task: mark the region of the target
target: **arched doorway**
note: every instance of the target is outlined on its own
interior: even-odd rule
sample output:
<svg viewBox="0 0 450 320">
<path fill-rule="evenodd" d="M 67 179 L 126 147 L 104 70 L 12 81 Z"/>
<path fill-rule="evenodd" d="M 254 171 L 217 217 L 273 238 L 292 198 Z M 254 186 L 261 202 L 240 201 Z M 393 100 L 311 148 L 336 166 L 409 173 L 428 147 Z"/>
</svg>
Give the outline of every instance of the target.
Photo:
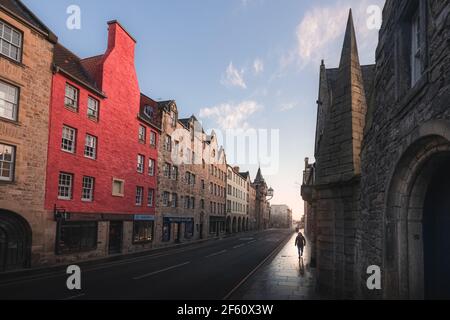
<svg viewBox="0 0 450 320">
<path fill-rule="evenodd" d="M 383 273 L 384 277 L 385 298 L 395 299 L 450 298 L 450 277 L 448 273 L 450 266 L 450 207 L 450 125 L 448 130 L 441 126 L 438 134 L 433 134 L 432 130 L 440 127 L 435 125 L 422 127 L 419 133 L 413 133 L 412 143 L 404 151 L 394 170 L 388 189 L 385 220 Z"/>
<path fill-rule="evenodd" d="M 236 226 L 237 228 L 236 223 L 236 217 L 233 217 L 232 224 L 232 233 L 236 233 L 237 231 Z"/>
<path fill-rule="evenodd" d="M 425 299 L 450 299 L 450 199 L 450 154 L 443 154 L 441 162 L 440 167 L 436 167 L 426 194 L 424 205 L 423 230 L 424 256 L 424 284 L 425 282 L 424 295 Z"/>
<path fill-rule="evenodd" d="M 226 233 L 228 234 L 232 233 L 231 218 L 229 215 L 226 220 Z"/>
<path fill-rule="evenodd" d="M 247 217 L 246 222 L 246 229 L 245 227 L 246 231 L 249 231 L 249 220 Z"/>
<path fill-rule="evenodd" d="M 241 232 L 242 230 L 242 221 L 240 217 L 238 220 L 238 232 Z"/>
<path fill-rule="evenodd" d="M 10 211 L 0 209 L 0 271 L 4 271 L 30 267 L 31 257 L 31 238 L 32 236 L 31 229 L 27 221 L 19 215 Z"/>
</svg>

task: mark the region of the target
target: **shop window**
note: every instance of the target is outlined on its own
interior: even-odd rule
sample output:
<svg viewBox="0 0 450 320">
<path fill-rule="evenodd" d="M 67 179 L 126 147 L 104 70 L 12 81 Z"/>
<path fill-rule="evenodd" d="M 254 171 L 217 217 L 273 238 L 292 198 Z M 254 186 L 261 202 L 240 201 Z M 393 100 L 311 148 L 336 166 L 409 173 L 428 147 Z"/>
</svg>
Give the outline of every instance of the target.
<svg viewBox="0 0 450 320">
<path fill-rule="evenodd" d="M 134 221 L 133 228 L 133 242 L 134 244 L 139 243 L 144 243 L 153 241 L 153 237 L 154 223 L 153 221 Z"/>
<path fill-rule="evenodd" d="M 71 221 L 62 221 L 58 223 L 57 246 L 57 254 L 62 254 L 82 252 L 95 250 L 97 247 L 97 242 L 98 224 L 97 222 Z"/>
</svg>

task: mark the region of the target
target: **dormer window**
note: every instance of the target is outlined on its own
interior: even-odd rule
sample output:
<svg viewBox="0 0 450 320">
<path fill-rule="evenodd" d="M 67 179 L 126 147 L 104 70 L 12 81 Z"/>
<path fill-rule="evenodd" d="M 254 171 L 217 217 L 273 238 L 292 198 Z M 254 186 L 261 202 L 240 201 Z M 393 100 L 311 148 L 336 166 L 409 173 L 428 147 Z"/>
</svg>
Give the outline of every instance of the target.
<svg viewBox="0 0 450 320">
<path fill-rule="evenodd" d="M 152 118 L 153 118 L 153 107 L 148 105 L 147 104 L 144 108 L 144 113 L 147 117 Z"/>
<path fill-rule="evenodd" d="M 171 123 L 172 127 L 176 127 L 177 121 L 177 116 L 175 112 L 173 111 L 171 111 L 170 115 L 171 119 Z"/>
</svg>

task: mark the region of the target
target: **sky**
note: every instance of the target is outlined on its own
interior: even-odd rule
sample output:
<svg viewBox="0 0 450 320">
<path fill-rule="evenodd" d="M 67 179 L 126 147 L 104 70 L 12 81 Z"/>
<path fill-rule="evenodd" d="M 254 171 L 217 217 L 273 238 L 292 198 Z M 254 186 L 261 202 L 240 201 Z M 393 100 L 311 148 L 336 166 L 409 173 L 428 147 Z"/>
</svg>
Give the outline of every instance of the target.
<svg viewBox="0 0 450 320">
<path fill-rule="evenodd" d="M 82 58 L 101 54 L 106 50 L 107 32 L 107 21 L 118 20 L 137 41 L 136 54 L 136 65 L 141 91 L 156 100 L 176 99 L 181 118 L 195 114 L 207 131 L 212 130 L 222 133 L 229 164 L 240 166 L 242 172 L 249 170 L 253 179 L 260 164 L 266 183 L 275 190 L 271 204 L 285 204 L 292 208 L 296 219 L 303 215 L 303 202 L 299 195 L 305 156 L 314 161 L 314 146 L 320 59 L 330 68 L 338 67 L 349 8 L 353 11 L 361 64 L 373 64 L 378 38 L 378 29 L 373 27 L 379 20 L 374 6 L 383 7 L 383 0 L 128 0 L 22 0 L 58 37 L 59 42 Z M 248 159 L 236 159 L 225 133 L 228 128 L 258 133 L 257 149 L 247 148 Z M 73 5 L 79 8 L 79 28 L 68 28 L 67 20 L 72 21 Z"/>
</svg>

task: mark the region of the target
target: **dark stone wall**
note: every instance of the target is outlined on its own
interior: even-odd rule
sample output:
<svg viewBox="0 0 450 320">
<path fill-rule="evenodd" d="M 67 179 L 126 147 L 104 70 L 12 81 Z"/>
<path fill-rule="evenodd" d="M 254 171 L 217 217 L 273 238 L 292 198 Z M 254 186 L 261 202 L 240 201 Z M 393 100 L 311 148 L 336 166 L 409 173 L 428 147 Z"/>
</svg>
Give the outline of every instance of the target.
<svg viewBox="0 0 450 320">
<path fill-rule="evenodd" d="M 385 249 L 394 239 L 385 238 L 385 219 L 387 198 L 392 176 L 403 153 L 411 145 L 410 135 L 426 122 L 438 119 L 450 121 L 450 1 L 432 0 L 427 1 L 423 0 L 414 1 L 408 0 L 387 0 L 383 14 L 383 22 L 376 57 L 376 67 L 373 94 L 370 99 L 361 156 L 362 162 L 359 226 L 357 233 L 358 253 L 358 272 L 361 278 L 359 289 L 363 298 L 381 298 L 391 294 L 382 291 L 369 291 L 366 286 L 366 270 L 369 265 L 378 265 L 382 267 L 385 263 Z M 421 40 L 423 49 L 421 57 L 424 69 L 421 79 L 411 88 L 408 50 L 410 45 L 409 20 L 412 12 L 416 9 L 420 10 L 423 35 Z M 391 276 L 384 273 L 383 278 Z"/>
</svg>

